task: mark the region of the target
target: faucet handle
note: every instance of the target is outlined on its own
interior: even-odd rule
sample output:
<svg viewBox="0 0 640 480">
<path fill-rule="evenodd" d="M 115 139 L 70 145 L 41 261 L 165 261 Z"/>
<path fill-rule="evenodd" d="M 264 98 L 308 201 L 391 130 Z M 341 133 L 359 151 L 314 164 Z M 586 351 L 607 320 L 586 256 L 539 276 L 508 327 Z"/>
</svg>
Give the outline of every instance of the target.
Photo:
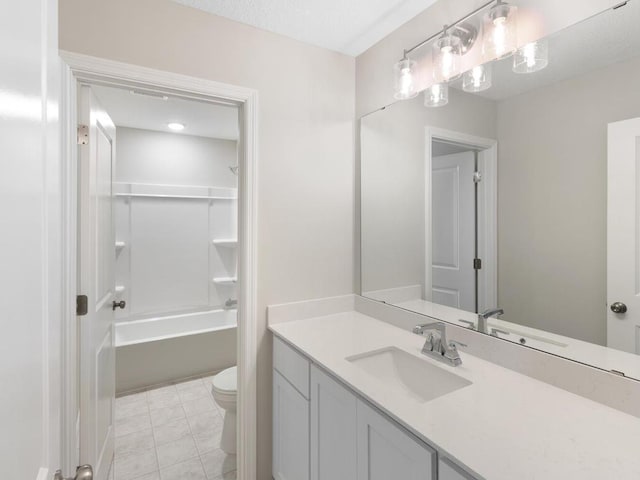
<svg viewBox="0 0 640 480">
<path fill-rule="evenodd" d="M 510 335 L 510 332 L 497 328 L 492 328 L 491 331 L 490 335 L 498 338 L 498 334 L 509 335 Z"/>
<path fill-rule="evenodd" d="M 457 321 L 463 323 L 467 324 L 467 327 L 464 327 L 473 330 L 475 330 L 475 322 L 467 320 L 461 319 L 460 319 Z"/>
<path fill-rule="evenodd" d="M 457 346 L 463 346 L 465 347 L 468 346 L 460 342 L 454 340 L 450 340 L 448 344 L 448 349 L 447 347 L 444 353 L 444 357 L 454 366 L 458 366 L 463 362 L 458 351 Z"/>
</svg>

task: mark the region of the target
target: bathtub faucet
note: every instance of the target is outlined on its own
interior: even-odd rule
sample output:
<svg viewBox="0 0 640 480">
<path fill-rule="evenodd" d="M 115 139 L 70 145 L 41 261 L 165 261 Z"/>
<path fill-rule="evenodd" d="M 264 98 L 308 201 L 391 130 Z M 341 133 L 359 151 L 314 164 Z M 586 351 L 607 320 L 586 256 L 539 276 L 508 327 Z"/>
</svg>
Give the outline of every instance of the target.
<svg viewBox="0 0 640 480">
<path fill-rule="evenodd" d="M 237 300 L 230 298 L 225 301 L 225 307 L 226 309 L 230 309 L 234 307 L 237 307 Z"/>
</svg>

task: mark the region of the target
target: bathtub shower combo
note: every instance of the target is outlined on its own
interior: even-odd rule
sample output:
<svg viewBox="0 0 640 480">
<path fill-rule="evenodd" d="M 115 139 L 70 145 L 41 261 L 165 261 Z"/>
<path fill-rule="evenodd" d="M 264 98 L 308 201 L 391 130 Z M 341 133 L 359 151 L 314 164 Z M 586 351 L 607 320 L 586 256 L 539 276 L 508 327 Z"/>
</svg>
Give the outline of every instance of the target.
<svg viewBox="0 0 640 480">
<path fill-rule="evenodd" d="M 215 374 L 236 364 L 237 204 L 237 175 L 228 168 L 236 163 L 238 141 L 121 127 L 117 127 L 118 151 L 113 188 L 116 262 L 115 269 L 116 301 L 125 300 L 124 308 L 116 310 L 116 389 L 119 394 L 179 381 L 191 377 Z"/>
<path fill-rule="evenodd" d="M 236 196 L 236 190 L 229 188 L 118 183 L 114 185 L 116 202 L 116 290 L 119 300 L 125 300 L 125 308 L 117 311 L 116 336 L 116 375 L 117 391 L 121 393 L 179 380 L 193 376 L 215 373 L 235 364 L 236 358 Z"/>
</svg>

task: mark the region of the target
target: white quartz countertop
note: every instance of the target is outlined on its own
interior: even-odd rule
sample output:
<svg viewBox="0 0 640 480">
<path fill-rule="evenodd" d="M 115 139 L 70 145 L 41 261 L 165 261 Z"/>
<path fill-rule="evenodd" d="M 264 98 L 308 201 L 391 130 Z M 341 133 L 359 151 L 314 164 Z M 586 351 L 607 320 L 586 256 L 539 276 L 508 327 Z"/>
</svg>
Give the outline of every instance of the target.
<svg viewBox="0 0 640 480">
<path fill-rule="evenodd" d="M 467 354 L 460 348 L 463 364 L 456 368 L 428 358 L 420 353 L 424 338 L 358 312 L 346 312 L 322 317 L 278 323 L 269 327 L 275 334 L 301 351 L 313 361 L 331 373 L 414 433 L 480 477 L 489 480 L 615 480 L 640 480 L 640 419 Z M 394 346 L 471 381 L 471 385 L 425 403 L 391 389 L 380 380 L 345 359 L 351 356 L 390 346 Z"/>
</svg>

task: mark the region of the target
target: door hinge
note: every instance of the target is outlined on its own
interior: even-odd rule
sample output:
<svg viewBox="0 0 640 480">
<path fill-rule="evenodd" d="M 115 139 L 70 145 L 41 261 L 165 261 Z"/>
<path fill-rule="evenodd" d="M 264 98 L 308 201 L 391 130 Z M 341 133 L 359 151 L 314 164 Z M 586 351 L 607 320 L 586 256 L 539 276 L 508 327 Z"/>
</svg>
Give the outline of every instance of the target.
<svg viewBox="0 0 640 480">
<path fill-rule="evenodd" d="M 66 478 L 63 476 L 61 470 L 56 471 L 54 476 L 54 480 L 93 480 L 93 470 L 91 465 L 83 465 L 78 467 L 77 468 L 76 473 L 74 477 Z"/>
<path fill-rule="evenodd" d="M 473 175 L 473 182 L 477 184 L 478 183 L 480 183 L 482 179 L 482 175 L 480 172 L 476 171 Z"/>
<path fill-rule="evenodd" d="M 473 268 L 476 270 L 480 270 L 482 267 L 482 260 L 479 258 L 474 258 L 473 263 Z"/>
<path fill-rule="evenodd" d="M 77 144 L 80 145 L 87 145 L 89 142 L 89 129 L 87 125 L 78 125 L 77 130 Z"/>
<path fill-rule="evenodd" d="M 87 315 L 88 311 L 88 297 L 85 295 L 77 295 L 76 300 L 76 315 L 78 316 L 82 316 Z"/>
</svg>

